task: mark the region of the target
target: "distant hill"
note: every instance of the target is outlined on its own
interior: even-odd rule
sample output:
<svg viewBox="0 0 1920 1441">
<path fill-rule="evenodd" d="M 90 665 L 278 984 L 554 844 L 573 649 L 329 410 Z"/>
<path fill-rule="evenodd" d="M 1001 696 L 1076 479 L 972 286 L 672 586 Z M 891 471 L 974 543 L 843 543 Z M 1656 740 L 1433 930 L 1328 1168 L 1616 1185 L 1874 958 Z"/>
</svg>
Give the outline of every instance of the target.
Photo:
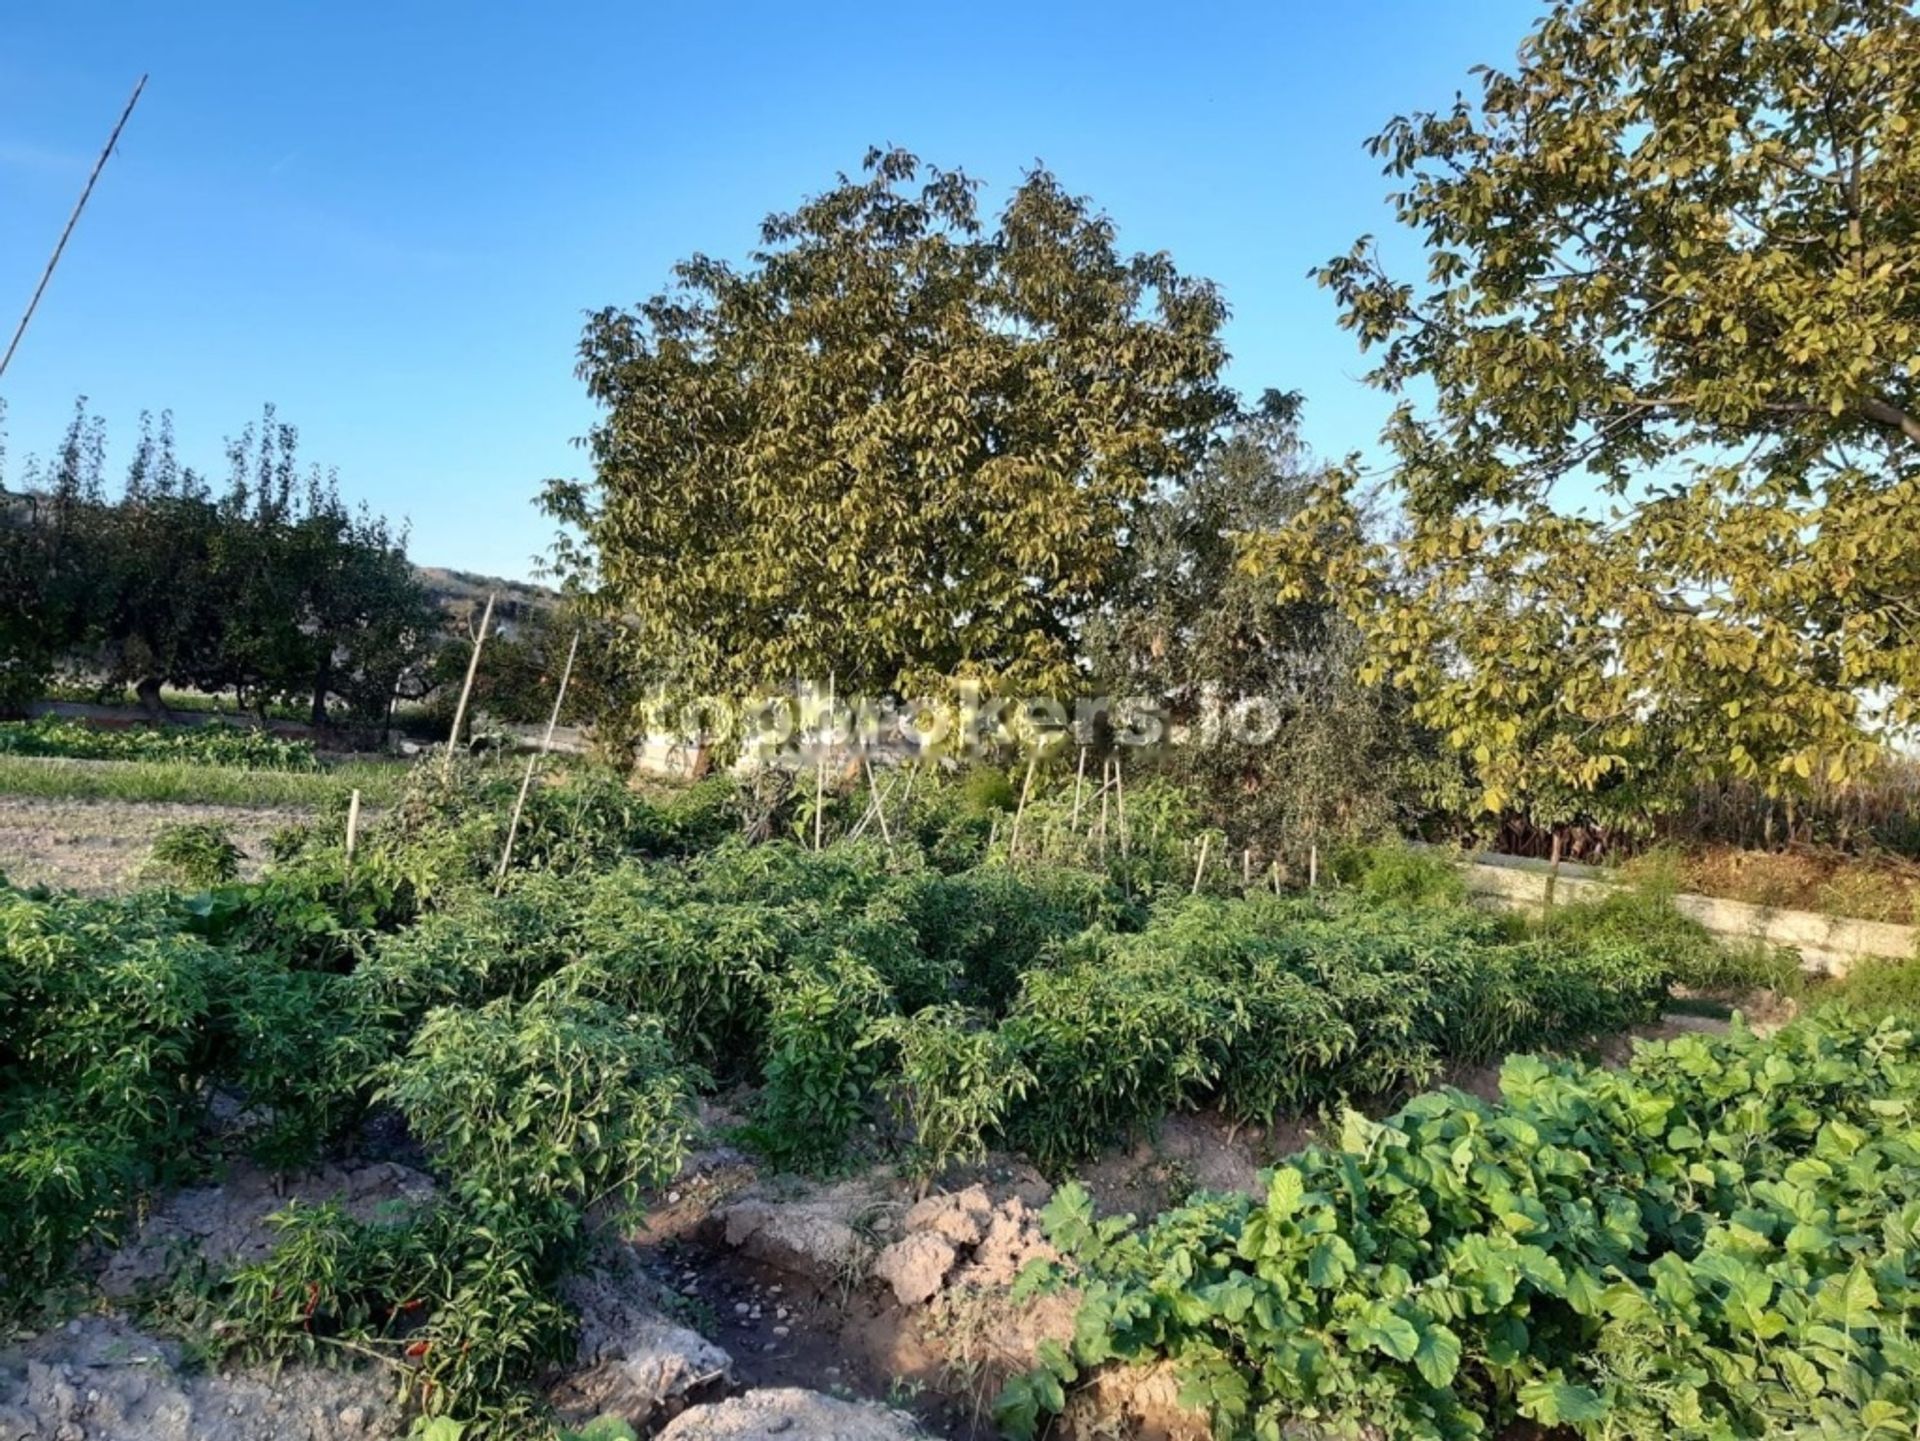
<svg viewBox="0 0 1920 1441">
<path fill-rule="evenodd" d="M 494 614 L 495 624 L 506 633 L 538 612 L 558 606 L 561 598 L 557 591 L 531 583 L 512 581 L 444 567 L 415 566 L 415 575 L 441 610 L 455 616 L 478 615 L 490 593 L 496 596 Z"/>
</svg>

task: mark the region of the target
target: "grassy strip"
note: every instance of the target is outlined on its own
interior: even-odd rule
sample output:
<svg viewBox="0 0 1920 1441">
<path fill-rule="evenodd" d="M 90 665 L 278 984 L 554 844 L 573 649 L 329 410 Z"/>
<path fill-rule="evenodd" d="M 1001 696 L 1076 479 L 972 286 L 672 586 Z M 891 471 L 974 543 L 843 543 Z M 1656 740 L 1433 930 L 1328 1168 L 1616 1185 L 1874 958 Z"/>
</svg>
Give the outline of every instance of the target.
<svg viewBox="0 0 1920 1441">
<path fill-rule="evenodd" d="M 316 772 L 253 770 L 173 761 L 110 761 L 0 755 L 0 794 L 55 800 L 100 800 L 133 803 L 181 803 L 262 807 L 285 806 L 323 806 L 358 787 L 367 804 L 387 804 L 398 795 L 407 768 L 401 763 L 381 761 L 351 761 Z"/>
</svg>

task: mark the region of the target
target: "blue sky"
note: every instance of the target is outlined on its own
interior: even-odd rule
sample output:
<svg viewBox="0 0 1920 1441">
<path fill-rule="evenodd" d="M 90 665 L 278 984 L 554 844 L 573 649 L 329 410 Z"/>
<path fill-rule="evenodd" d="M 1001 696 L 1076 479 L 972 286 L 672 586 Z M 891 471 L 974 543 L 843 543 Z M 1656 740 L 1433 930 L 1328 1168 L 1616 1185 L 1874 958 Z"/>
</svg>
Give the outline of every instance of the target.
<svg viewBox="0 0 1920 1441">
<path fill-rule="evenodd" d="M 207 3 L 101 5 L 72 0 L 0 10 L 0 318 L 9 334 L 98 149 L 139 73 L 153 78 L 4 382 L 11 461 L 53 448 L 79 393 L 107 418 L 117 469 L 141 409 L 173 408 L 184 460 L 217 469 L 223 441 L 272 401 L 301 428 L 304 457 L 338 466 L 347 496 L 411 521 L 416 560 L 524 578 L 550 529 L 530 504 L 543 477 L 581 472 L 575 438 L 593 418 L 571 369 L 583 311 L 651 295 L 689 252 L 739 256 L 762 218 L 854 169 L 869 144 L 894 143 L 985 180 L 990 208 L 1036 159 L 1112 214 L 1128 249 L 1168 249 L 1182 269 L 1218 280 L 1232 304 L 1230 379 L 1250 393 L 1272 384 L 1306 391 L 1308 438 L 1323 452 L 1371 449 L 1387 404 L 1359 382 L 1366 363 L 1306 271 L 1367 232 L 1387 232 L 1386 181 L 1361 146 L 1395 112 L 1448 104 L 1476 62 L 1505 64 L 1541 6 L 1516 0 L 1409 0 L 1355 4 L 850 6 L 823 3 L 731 6 Z"/>
</svg>

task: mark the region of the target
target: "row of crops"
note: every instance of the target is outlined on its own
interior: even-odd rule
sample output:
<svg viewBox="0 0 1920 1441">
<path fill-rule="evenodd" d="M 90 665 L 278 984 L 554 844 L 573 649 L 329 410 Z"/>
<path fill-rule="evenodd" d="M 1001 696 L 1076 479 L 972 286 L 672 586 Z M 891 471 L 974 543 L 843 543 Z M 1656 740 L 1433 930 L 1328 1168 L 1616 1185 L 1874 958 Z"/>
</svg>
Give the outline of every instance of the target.
<svg viewBox="0 0 1920 1441">
<path fill-rule="evenodd" d="M 284 738 L 260 729 L 215 723 L 183 728 L 144 726 L 106 728 L 50 717 L 30 721 L 0 722 L 0 755 L 98 760 L 164 761 L 251 769 L 308 772 L 320 767 L 313 746 L 309 741 Z"/>
<path fill-rule="evenodd" d="M 1907 1025 L 1834 1011 L 1763 1039 L 1741 1030 L 1714 1040 L 1694 1036 L 1643 1049 L 1624 1073 L 1517 1057 L 1506 1065 L 1496 1105 L 1453 1092 L 1421 1096 L 1384 1125 L 1351 1114 L 1338 1147 L 1309 1150 L 1275 1170 L 1266 1199 L 1206 1197 L 1133 1232 L 1124 1220 L 1094 1221 L 1084 1191 L 1063 1187 L 1047 1217 L 1085 1289 L 1072 1348 L 1050 1347 L 1039 1370 L 1009 1387 L 1001 1412 L 1010 1433 L 1029 1437 L 1083 1368 L 1118 1359 L 1175 1361 L 1189 1401 L 1210 1411 L 1216 1436 L 1278 1438 L 1291 1420 L 1319 1421 L 1335 1433 L 1446 1439 L 1494 1434 L 1521 1418 L 1595 1438 L 1911 1437 L 1920 1423 L 1920 1288 L 1914 1272 L 1920 1213 L 1920 1045 Z"/>
<path fill-rule="evenodd" d="M 493 877 L 515 776 L 466 765 L 444 780 L 433 766 L 348 857 L 330 817 L 285 838 L 264 881 L 112 902 L 0 892 L 0 1280 L 8 1297 L 31 1297 L 118 1229 L 137 1197 L 207 1170 L 220 1150 L 208 1113 L 241 1111 L 243 1144 L 269 1165 L 296 1167 L 352 1135 L 374 1111 L 398 1115 L 444 1181 L 439 1200 L 402 1216 L 362 1222 L 329 1207 L 291 1209 L 274 1255 L 157 1302 L 175 1323 L 251 1355 L 351 1355 L 392 1364 L 419 1407 L 522 1434 L 540 1421 L 529 1383 L 570 1355 L 573 1325 L 554 1288 L 580 1257 L 590 1210 L 626 1205 L 679 1167 L 703 1092 L 747 1097 L 746 1141 L 780 1164 L 812 1170 L 883 1159 L 928 1177 L 994 1146 L 1022 1151 L 1056 1176 L 1182 1107 L 1215 1106 L 1244 1121 L 1418 1091 L 1449 1065 L 1613 1031 L 1657 1014 L 1670 977 L 1660 949 L 1607 934 L 1532 936 L 1462 907 L 1337 898 L 1195 895 L 1187 871 L 1154 877 L 1145 840 L 1107 870 L 1006 863 L 974 784 L 923 785 L 884 841 L 743 842 L 740 794 L 721 782 L 650 800 L 586 771 L 534 790 L 508 876 Z M 1447 1308 L 1422 1331 L 1403 1309 L 1442 1295 L 1414 1262 L 1433 1224 L 1412 1216 L 1412 1179 L 1334 1195 L 1326 1187 L 1360 1161 L 1307 1158 L 1297 1206 L 1272 1222 L 1343 1246 L 1309 1265 L 1327 1295 L 1319 1348 L 1368 1415 L 1429 1417 L 1403 1434 L 1452 1434 L 1506 1403 L 1478 1333 Z M 1100 1230 L 1086 1348 L 1062 1367 L 1166 1350 L 1212 1388 L 1224 1436 L 1321 1407 L 1345 1385 L 1252 1379 L 1301 1357 L 1268 1350 L 1306 1294 L 1278 1271 L 1212 1279 L 1263 1213 L 1208 1203 L 1140 1243 Z M 1515 1162 L 1552 1168 L 1552 1145 L 1580 1151 L 1578 1121 L 1533 1133 L 1453 1099 L 1434 1113 L 1458 1129 L 1441 1171 L 1419 1172 L 1453 1227 L 1526 1243 L 1537 1183 L 1481 1181 L 1475 1144 L 1497 1133 Z M 1014 1392 L 1008 1424 L 1033 1424 L 1059 1369 Z M 1375 1353 L 1345 1321 L 1368 1306 L 1391 1343 Z M 1597 1173 L 1564 1188 L 1601 1206 L 1593 1225 L 1615 1225 Z M 1464 1360 L 1438 1381 L 1443 1328 Z M 1206 1340 L 1204 1318 L 1217 1312 L 1240 1330 Z M 1365 1143 L 1363 1158 L 1399 1155 L 1385 1139 Z"/>
</svg>

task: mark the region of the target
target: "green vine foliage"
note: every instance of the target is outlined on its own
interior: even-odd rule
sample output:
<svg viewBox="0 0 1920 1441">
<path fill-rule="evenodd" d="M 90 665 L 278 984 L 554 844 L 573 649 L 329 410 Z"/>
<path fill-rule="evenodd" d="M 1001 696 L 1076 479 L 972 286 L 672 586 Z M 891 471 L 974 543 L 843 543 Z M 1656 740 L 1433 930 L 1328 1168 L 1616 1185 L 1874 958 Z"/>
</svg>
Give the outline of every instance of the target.
<svg viewBox="0 0 1920 1441">
<path fill-rule="evenodd" d="M 1047 1212 L 1052 1236 L 1071 1256 L 1084 1294 L 1071 1351 L 1057 1350 L 1004 1395 L 1000 1416 L 1012 1435 L 1027 1437 L 1083 1370 L 1115 1360 L 1173 1359 L 1188 1403 L 1208 1411 L 1217 1436 L 1277 1441 L 1296 1422 L 1355 1437 L 1460 1438 L 1492 1435 L 1523 1419 L 1590 1438 L 1904 1437 L 1920 1418 L 1912 1251 L 1920 1215 L 1920 1150 L 1912 1140 L 1920 1045 L 1903 1024 L 1833 1014 L 1762 1039 L 1745 1030 L 1643 1048 L 1625 1073 L 1519 1058 L 1507 1063 L 1497 1104 L 1447 1090 L 1420 1097 L 1383 1125 L 1349 1113 L 1338 1145 L 1305 1151 L 1273 1171 L 1265 1198 L 1206 1196 L 1136 1232 L 1129 1217 L 1095 1222 L 1084 1190 L 1065 1186 Z"/>
</svg>

